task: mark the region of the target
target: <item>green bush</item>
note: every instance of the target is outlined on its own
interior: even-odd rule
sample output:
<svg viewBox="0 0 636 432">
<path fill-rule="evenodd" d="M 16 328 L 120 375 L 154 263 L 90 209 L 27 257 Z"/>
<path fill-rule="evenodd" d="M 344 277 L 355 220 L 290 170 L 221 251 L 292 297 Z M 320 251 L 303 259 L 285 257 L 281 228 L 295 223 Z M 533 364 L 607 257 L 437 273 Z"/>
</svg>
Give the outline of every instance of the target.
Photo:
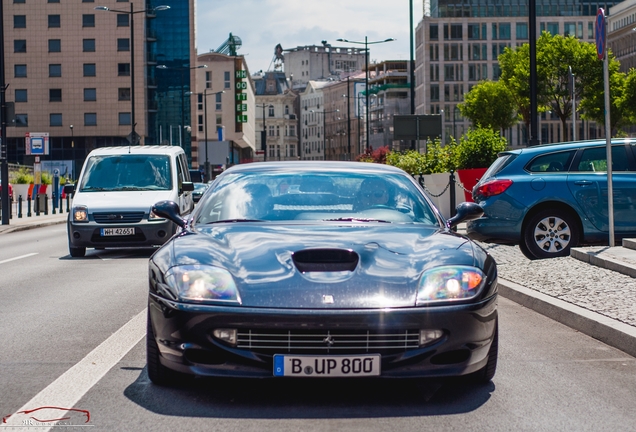
<svg viewBox="0 0 636 432">
<path fill-rule="evenodd" d="M 52 183 L 52 176 L 49 172 L 45 171 L 42 171 L 41 176 L 41 183 L 44 185 L 51 185 Z"/>
<path fill-rule="evenodd" d="M 32 174 L 30 172 L 27 167 L 20 167 L 18 171 L 13 173 L 12 179 L 10 182 L 14 184 L 32 184 L 34 179 Z"/>
<path fill-rule="evenodd" d="M 453 161 L 456 169 L 485 168 L 489 167 L 498 157 L 498 153 L 504 151 L 507 146 L 507 140 L 497 132 L 489 128 L 476 128 L 468 131 L 460 140 L 453 152 Z"/>
</svg>

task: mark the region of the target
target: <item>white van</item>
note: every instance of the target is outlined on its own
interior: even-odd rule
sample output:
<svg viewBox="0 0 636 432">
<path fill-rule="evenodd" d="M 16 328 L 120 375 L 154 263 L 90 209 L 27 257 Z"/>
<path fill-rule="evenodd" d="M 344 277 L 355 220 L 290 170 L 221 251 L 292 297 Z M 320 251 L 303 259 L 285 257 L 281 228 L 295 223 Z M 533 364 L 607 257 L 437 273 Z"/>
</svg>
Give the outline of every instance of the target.
<svg viewBox="0 0 636 432">
<path fill-rule="evenodd" d="M 151 247 L 163 245 L 176 231 L 177 226 L 169 220 L 157 217 L 151 210 L 154 204 L 163 200 L 170 200 L 178 203 L 182 216 L 186 217 L 194 208 L 192 193 L 194 188 L 190 178 L 186 156 L 182 148 L 174 146 L 122 146 L 98 148 L 90 152 L 81 171 L 77 185 L 65 185 L 65 192 L 73 194 L 71 211 L 67 225 L 69 252 L 72 257 L 84 257 L 87 248 Z"/>
</svg>

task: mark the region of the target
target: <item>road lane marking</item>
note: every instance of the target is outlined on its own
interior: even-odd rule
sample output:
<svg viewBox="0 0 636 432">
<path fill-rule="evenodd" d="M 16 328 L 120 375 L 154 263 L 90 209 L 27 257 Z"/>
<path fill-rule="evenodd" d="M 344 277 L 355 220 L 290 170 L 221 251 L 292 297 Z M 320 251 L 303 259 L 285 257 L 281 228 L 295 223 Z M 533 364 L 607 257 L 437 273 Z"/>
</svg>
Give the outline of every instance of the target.
<svg viewBox="0 0 636 432">
<path fill-rule="evenodd" d="M 41 407 L 62 407 L 71 408 L 100 380 L 146 335 L 146 328 L 147 310 L 144 309 L 87 355 L 83 359 L 68 370 L 40 392 L 16 412 L 17 413 Z M 7 426 L 20 426 L 21 423 L 12 424 L 12 419 L 16 422 L 21 421 L 20 415 L 13 415 L 7 419 Z M 46 432 L 56 427 L 52 423 L 50 427 L 38 428 L 38 432 Z"/>
<path fill-rule="evenodd" d="M 2 264 L 13 261 L 21 259 L 30 257 L 39 254 L 37 253 L 30 253 L 28 254 L 12 258 L 6 260 L 0 261 L 0 264 Z"/>
</svg>

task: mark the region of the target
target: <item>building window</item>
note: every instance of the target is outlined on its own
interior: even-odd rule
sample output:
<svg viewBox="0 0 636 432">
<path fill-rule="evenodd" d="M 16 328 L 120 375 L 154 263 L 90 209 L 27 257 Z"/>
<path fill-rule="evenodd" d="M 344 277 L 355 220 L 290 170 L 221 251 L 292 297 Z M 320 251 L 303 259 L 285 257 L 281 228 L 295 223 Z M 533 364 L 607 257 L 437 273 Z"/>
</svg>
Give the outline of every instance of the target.
<svg viewBox="0 0 636 432">
<path fill-rule="evenodd" d="M 14 0 L 13 3 L 16 4 L 24 4 L 25 2 L 25 0 Z"/>
<path fill-rule="evenodd" d="M 197 120 L 198 127 L 198 131 L 200 132 L 204 132 L 203 116 L 202 115 L 198 115 L 197 117 L 198 121 Z"/>
<path fill-rule="evenodd" d="M 95 27 L 95 15 L 93 14 L 83 14 L 82 17 L 82 26 L 85 27 Z"/>
<path fill-rule="evenodd" d="M 215 109 L 218 111 L 222 110 L 222 95 L 221 93 L 217 93 L 215 97 Z"/>
<path fill-rule="evenodd" d="M 26 15 L 14 15 L 14 28 L 26 28 Z"/>
<path fill-rule="evenodd" d="M 516 38 L 519 40 L 525 40 L 529 38 L 528 25 L 528 23 L 516 23 Z"/>
<path fill-rule="evenodd" d="M 48 42 L 48 51 L 51 52 L 61 52 L 61 40 L 59 39 L 49 39 Z"/>
<path fill-rule="evenodd" d="M 23 77 L 27 77 L 27 65 L 21 64 L 18 64 L 14 65 L 14 77 L 19 78 Z"/>
<path fill-rule="evenodd" d="M 60 3 L 60 0 L 48 0 L 48 3 Z"/>
<path fill-rule="evenodd" d="M 130 40 L 127 38 L 118 38 L 117 41 L 117 51 L 130 51 Z"/>
<path fill-rule="evenodd" d="M 62 100 L 62 89 L 50 89 L 49 92 L 49 101 L 52 102 L 61 102 Z"/>
<path fill-rule="evenodd" d="M 96 1 L 94 0 L 82 0 L 83 3 L 93 3 Z"/>
<path fill-rule="evenodd" d="M 84 125 L 87 126 L 96 126 L 97 124 L 97 114 L 95 113 L 85 113 L 84 116 Z"/>
<path fill-rule="evenodd" d="M 229 71 L 225 71 L 224 74 L 224 88 L 227 89 L 231 88 L 230 73 Z"/>
<path fill-rule="evenodd" d="M 564 25 L 564 35 L 565 37 L 570 36 L 576 36 L 576 23 L 574 22 L 565 22 Z"/>
<path fill-rule="evenodd" d="M 49 77 L 61 77 L 62 73 L 61 64 L 49 64 Z"/>
<path fill-rule="evenodd" d="M 268 116 L 270 117 L 274 117 L 275 113 L 274 115 L 274 106 L 270 105 L 268 108 Z"/>
<path fill-rule="evenodd" d="M 26 53 L 27 51 L 26 40 L 22 40 L 18 39 L 19 40 L 14 40 L 14 52 L 17 53 Z"/>
<path fill-rule="evenodd" d="M 131 93 L 130 88 L 118 88 L 118 100 L 121 101 L 130 101 L 131 99 Z"/>
<path fill-rule="evenodd" d="M 95 52 L 96 50 L 96 46 L 95 39 L 83 39 L 83 51 L 86 52 Z"/>
<path fill-rule="evenodd" d="M 50 126 L 61 126 L 63 125 L 62 118 L 62 114 L 60 113 L 54 113 L 50 114 Z"/>
<path fill-rule="evenodd" d="M 430 97 L 431 102 L 439 102 L 439 98 L 440 94 L 439 89 L 439 85 L 437 84 L 431 84 L 430 89 Z"/>
<path fill-rule="evenodd" d="M 117 14 L 117 27 L 129 27 L 129 14 Z"/>
<path fill-rule="evenodd" d="M 86 77 L 92 77 L 96 76 L 96 65 L 93 63 L 85 63 L 87 64 L 83 64 L 83 75 Z"/>
<path fill-rule="evenodd" d="M 124 113 L 119 113 L 118 117 L 119 119 L 119 125 L 131 125 L 131 113 L 127 112 L 122 112 Z"/>
<path fill-rule="evenodd" d="M 429 36 L 430 40 L 438 40 L 439 38 L 439 32 L 438 25 L 436 24 L 431 24 L 429 30 Z"/>
<path fill-rule="evenodd" d="M 27 127 L 28 125 L 28 114 L 16 114 L 15 117 L 15 123 L 16 127 Z"/>
<path fill-rule="evenodd" d="M 84 101 L 96 101 L 96 89 L 94 88 L 85 88 L 84 91 Z"/>
<path fill-rule="evenodd" d="M 15 102 L 27 102 L 28 100 L 28 93 L 27 89 L 16 89 L 15 92 Z"/>
<path fill-rule="evenodd" d="M 57 28 L 61 27 L 61 22 L 60 15 L 54 14 L 56 15 L 48 15 L 48 27 L 51 28 Z"/>
<path fill-rule="evenodd" d="M 206 71 L 205 74 L 205 85 L 208 89 L 212 87 L 212 72 Z"/>
<path fill-rule="evenodd" d="M 119 63 L 118 66 L 118 76 L 130 76 L 130 64 L 128 63 Z"/>
</svg>

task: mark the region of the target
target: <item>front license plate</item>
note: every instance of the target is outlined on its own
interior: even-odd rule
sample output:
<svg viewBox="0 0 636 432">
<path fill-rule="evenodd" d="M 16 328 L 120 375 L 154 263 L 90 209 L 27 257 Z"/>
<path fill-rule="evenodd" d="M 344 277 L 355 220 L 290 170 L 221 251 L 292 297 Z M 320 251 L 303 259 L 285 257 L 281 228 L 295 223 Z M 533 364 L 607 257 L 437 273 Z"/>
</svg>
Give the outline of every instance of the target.
<svg viewBox="0 0 636 432">
<path fill-rule="evenodd" d="M 274 355 L 274 376 L 299 377 L 351 377 L 380 376 L 381 357 L 378 353 L 377 355 L 350 356 L 304 356 L 282 355 Z"/>
<path fill-rule="evenodd" d="M 121 236 L 134 235 L 135 233 L 135 228 L 102 228 L 101 231 L 101 236 Z"/>
</svg>

